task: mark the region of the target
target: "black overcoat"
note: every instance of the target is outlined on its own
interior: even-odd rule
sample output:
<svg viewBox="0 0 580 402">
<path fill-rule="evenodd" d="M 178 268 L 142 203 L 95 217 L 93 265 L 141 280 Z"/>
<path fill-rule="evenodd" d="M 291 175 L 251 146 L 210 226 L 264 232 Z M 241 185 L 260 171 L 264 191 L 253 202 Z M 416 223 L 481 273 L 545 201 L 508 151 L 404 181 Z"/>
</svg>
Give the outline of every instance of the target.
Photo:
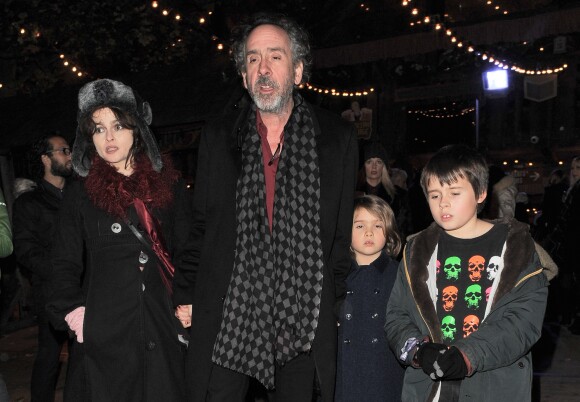
<svg viewBox="0 0 580 402">
<path fill-rule="evenodd" d="M 188 381 L 190 401 L 205 401 L 212 362 L 211 358 L 214 345 L 221 323 L 224 302 L 234 266 L 234 253 L 236 242 L 236 185 L 241 169 L 241 155 L 240 148 L 247 124 L 247 117 L 251 108 L 247 97 L 225 112 L 220 120 L 206 126 L 201 138 L 194 196 L 193 219 L 194 268 L 177 271 L 174 283 L 174 300 L 176 304 L 193 304 L 191 336 L 187 367 L 189 371 Z M 336 333 L 337 318 L 334 307 L 337 299 L 344 297 L 344 281 L 350 269 L 350 259 L 349 250 L 352 224 L 353 198 L 358 160 L 357 143 L 353 126 L 331 113 L 310 105 L 315 126 L 321 185 L 320 211 L 322 244 L 324 263 L 324 276 L 319 321 L 313 346 L 314 358 L 319 377 L 323 401 L 333 401 L 336 365 Z"/>
<path fill-rule="evenodd" d="M 59 216 L 57 232 L 51 259 L 53 274 L 51 278 L 49 302 L 47 308 L 55 325 L 67 330 L 64 316 L 77 307 L 85 305 L 84 343 L 74 343 L 64 398 L 71 401 L 171 401 L 180 402 L 184 400 L 184 377 L 185 347 L 178 341 L 176 320 L 170 296 L 163 284 L 154 257 L 130 230 L 123 220 L 95 207 L 89 198 L 82 183 L 76 183 L 66 190 Z M 188 234 L 189 205 L 184 184 L 180 180 L 174 187 L 174 203 L 163 210 L 156 209 L 151 212 L 160 222 L 168 250 L 177 266 Z M 134 212 L 128 216 L 137 227 L 138 219 Z"/>
<path fill-rule="evenodd" d="M 361 401 L 386 402 L 400 402 L 404 373 L 404 369 L 390 349 L 384 328 L 387 304 L 395 281 L 398 269 L 398 262 L 390 257 L 383 251 L 379 257 L 368 266 L 360 266 L 353 260 L 353 268 L 346 281 L 347 294 L 340 311 L 340 320 L 337 371 L 336 402 L 357 402 Z"/>
</svg>

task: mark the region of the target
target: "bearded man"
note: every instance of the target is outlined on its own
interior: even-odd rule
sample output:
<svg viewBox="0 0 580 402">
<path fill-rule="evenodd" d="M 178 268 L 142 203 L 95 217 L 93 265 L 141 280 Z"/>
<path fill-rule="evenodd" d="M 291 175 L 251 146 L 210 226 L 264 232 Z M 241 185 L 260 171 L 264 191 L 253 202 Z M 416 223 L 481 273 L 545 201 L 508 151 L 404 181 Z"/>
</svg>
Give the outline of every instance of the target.
<svg viewBox="0 0 580 402">
<path fill-rule="evenodd" d="M 45 308 L 47 298 L 46 285 L 52 274 L 50 260 L 51 244 L 57 223 L 57 216 L 67 178 L 72 175 L 71 150 L 66 140 L 58 134 L 49 134 L 40 139 L 32 146 L 31 155 L 34 172 L 38 181 L 37 187 L 32 191 L 24 193 L 15 200 L 13 208 L 13 231 L 14 251 L 17 261 L 23 270 L 31 274 L 32 294 L 38 326 L 38 348 L 33 368 L 31 382 L 31 402 L 53 401 L 55 397 L 55 389 L 59 371 L 61 349 L 68 336 L 68 332 L 55 330 L 49 322 Z"/>
<path fill-rule="evenodd" d="M 307 80 L 312 62 L 308 34 L 285 16 L 260 14 L 236 28 L 233 55 L 248 94 L 217 121 L 207 125 L 201 139 L 194 195 L 193 242 L 193 268 L 176 272 L 174 280 L 174 301 L 177 315 L 185 326 L 192 326 L 188 355 L 190 401 L 244 401 L 250 377 L 256 378 L 270 390 L 276 401 L 311 402 L 315 383 L 320 389 L 322 400 L 329 402 L 334 398 L 337 337 L 335 306 L 345 295 L 344 281 L 350 269 L 349 249 L 358 150 L 354 128 L 337 115 L 310 105 L 294 88 Z"/>
</svg>

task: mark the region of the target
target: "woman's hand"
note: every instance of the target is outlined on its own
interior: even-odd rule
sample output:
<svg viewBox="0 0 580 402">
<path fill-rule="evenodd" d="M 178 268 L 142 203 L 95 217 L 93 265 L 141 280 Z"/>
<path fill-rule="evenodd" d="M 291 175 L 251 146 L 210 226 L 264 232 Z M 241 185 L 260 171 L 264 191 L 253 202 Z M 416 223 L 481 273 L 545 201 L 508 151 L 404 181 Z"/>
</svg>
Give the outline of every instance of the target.
<svg viewBox="0 0 580 402">
<path fill-rule="evenodd" d="M 182 324 L 184 328 L 187 328 L 191 326 L 192 307 L 191 303 L 190 305 L 178 305 L 175 311 L 175 315 L 179 320 Z"/>
<path fill-rule="evenodd" d="M 65 320 L 72 331 L 75 332 L 76 338 L 78 343 L 83 343 L 84 339 L 83 338 L 83 330 L 84 324 L 85 306 L 77 307 L 77 308 L 65 316 Z"/>
</svg>

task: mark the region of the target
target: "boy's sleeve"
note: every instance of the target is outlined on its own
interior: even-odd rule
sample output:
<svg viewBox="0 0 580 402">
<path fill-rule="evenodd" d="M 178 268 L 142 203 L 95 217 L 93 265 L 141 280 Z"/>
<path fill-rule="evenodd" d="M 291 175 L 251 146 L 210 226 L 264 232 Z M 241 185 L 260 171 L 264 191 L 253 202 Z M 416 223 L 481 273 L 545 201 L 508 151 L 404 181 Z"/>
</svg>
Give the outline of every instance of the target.
<svg viewBox="0 0 580 402">
<path fill-rule="evenodd" d="M 397 276 L 388 302 L 386 314 L 386 320 L 384 328 L 386 333 L 389 345 L 398 359 L 401 360 L 401 356 L 405 350 L 405 346 L 410 344 L 408 341 L 412 339 L 420 340 L 429 334 L 422 334 L 420 329 L 414 320 L 412 309 L 416 309 L 414 302 L 406 277 L 404 263 L 404 258 L 399 265 Z M 411 352 L 406 356 L 405 363 L 409 365 L 413 353 Z"/>
<path fill-rule="evenodd" d="M 539 272 L 514 288 L 511 293 L 504 297 L 510 297 L 504 310 L 500 312 L 502 316 L 482 323 L 477 331 L 473 333 L 467 338 L 461 339 L 454 344 L 467 358 L 471 365 L 470 375 L 478 371 L 492 370 L 512 364 L 527 353 L 540 337 L 548 293 L 548 282 L 545 276 Z"/>
</svg>

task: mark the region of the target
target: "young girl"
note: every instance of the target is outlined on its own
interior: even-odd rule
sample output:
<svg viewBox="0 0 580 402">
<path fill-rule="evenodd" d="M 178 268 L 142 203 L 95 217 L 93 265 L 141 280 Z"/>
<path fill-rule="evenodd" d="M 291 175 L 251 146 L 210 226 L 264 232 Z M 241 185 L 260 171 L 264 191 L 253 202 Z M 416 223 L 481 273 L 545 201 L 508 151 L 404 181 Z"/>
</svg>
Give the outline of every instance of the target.
<svg viewBox="0 0 580 402">
<path fill-rule="evenodd" d="M 384 329 L 387 302 L 396 277 L 398 262 L 392 258 L 401 250 L 401 241 L 396 228 L 395 218 L 392 210 L 386 202 L 377 196 L 367 195 L 355 199 L 351 249 L 353 256 L 352 269 L 346 281 L 347 293 L 339 315 L 339 331 L 337 369 L 336 402 L 357 401 L 400 401 L 404 371 L 393 354 L 389 349 Z"/>
</svg>

